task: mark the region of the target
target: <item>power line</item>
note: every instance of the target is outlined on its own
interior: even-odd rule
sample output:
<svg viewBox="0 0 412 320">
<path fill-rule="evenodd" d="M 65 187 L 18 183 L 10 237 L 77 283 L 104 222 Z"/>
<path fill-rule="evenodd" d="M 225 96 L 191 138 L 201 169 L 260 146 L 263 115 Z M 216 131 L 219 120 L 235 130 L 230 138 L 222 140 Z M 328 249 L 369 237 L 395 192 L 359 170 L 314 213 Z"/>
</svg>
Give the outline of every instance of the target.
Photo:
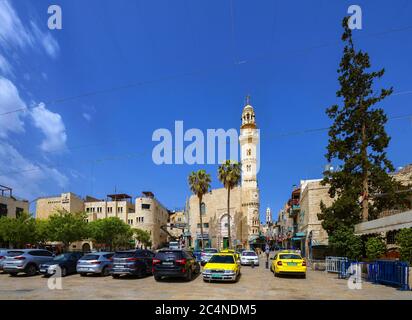
<svg viewBox="0 0 412 320">
<path fill-rule="evenodd" d="M 81 163 L 90 164 L 96 164 L 108 161 L 115 161 L 133 158 L 143 156 L 147 154 L 152 152 L 152 150 L 147 150 L 142 152 L 136 153 L 130 153 L 122 155 L 114 156 L 110 156 L 98 159 L 89 160 L 85 161 L 80 161 Z M 274 135 L 270 135 L 270 132 L 267 136 L 271 138 L 277 138 L 286 137 L 294 135 L 306 134 L 325 131 L 329 129 L 329 127 L 323 127 L 321 128 L 316 128 L 297 131 L 286 133 L 282 133 Z M 5 176 L 10 174 L 14 174 L 23 173 L 41 170 L 45 168 L 49 168 L 51 169 L 56 168 L 67 167 L 67 165 L 44 166 L 40 166 L 40 165 L 35 168 L 28 169 L 24 170 L 18 170 L 2 173 L 0 173 L 0 176 Z M 408 118 L 412 119 L 412 114 L 408 114 L 410 115 L 405 115 L 392 117 L 387 120 L 396 120 Z M 226 145 L 230 143 L 230 141 L 226 141 Z M 174 151 L 176 149 L 171 149 Z"/>
<path fill-rule="evenodd" d="M 212 68 L 209 67 L 189 72 L 185 72 L 172 75 L 166 76 L 151 80 L 145 80 L 104 89 L 95 90 L 71 96 L 51 100 L 43 102 L 47 105 L 51 105 L 70 101 L 101 94 L 113 92 L 130 89 L 142 86 L 171 80 L 183 77 L 206 74 L 212 72 Z M 256 62 L 261 60 L 274 59 L 274 54 L 283 54 L 288 55 L 296 53 L 302 53 L 338 44 L 340 44 L 340 40 L 326 43 L 313 46 L 298 50 L 294 50 L 287 52 L 280 53 L 276 52 L 273 52 L 252 58 L 232 63 L 226 63 L 219 66 L 216 65 L 216 70 L 220 70 L 243 64 Z M 396 32 L 403 32 L 412 29 L 412 25 L 398 28 L 393 28 L 380 32 L 369 34 L 364 36 L 360 35 L 359 38 L 368 38 Z M 19 112 L 28 111 L 26 110 L 37 108 L 37 106 L 31 108 L 27 107 L 14 109 L 0 114 L 0 116 L 3 116 Z"/>
</svg>

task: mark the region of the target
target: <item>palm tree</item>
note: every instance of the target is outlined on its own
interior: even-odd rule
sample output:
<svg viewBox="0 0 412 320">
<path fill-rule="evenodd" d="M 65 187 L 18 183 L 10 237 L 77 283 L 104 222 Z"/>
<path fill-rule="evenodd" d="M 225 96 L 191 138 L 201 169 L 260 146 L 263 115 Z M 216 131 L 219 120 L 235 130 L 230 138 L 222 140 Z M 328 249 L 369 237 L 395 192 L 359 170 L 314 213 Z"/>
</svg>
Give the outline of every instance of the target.
<svg viewBox="0 0 412 320">
<path fill-rule="evenodd" d="M 230 220 L 230 191 L 240 183 L 241 177 L 241 168 L 240 163 L 229 160 L 226 160 L 226 162 L 220 165 L 218 169 L 218 178 L 222 183 L 227 190 L 228 194 L 227 199 L 227 203 L 228 225 L 228 236 L 229 248 L 232 248 L 231 243 Z"/>
<path fill-rule="evenodd" d="M 198 170 L 197 172 L 193 172 L 189 175 L 188 180 L 189 185 L 192 192 L 198 197 L 199 201 L 199 214 L 200 218 L 201 238 L 201 249 L 203 250 L 204 246 L 203 241 L 203 231 L 202 208 L 202 200 L 204 195 L 208 192 L 210 188 L 211 178 L 209 174 L 204 170 Z"/>
</svg>

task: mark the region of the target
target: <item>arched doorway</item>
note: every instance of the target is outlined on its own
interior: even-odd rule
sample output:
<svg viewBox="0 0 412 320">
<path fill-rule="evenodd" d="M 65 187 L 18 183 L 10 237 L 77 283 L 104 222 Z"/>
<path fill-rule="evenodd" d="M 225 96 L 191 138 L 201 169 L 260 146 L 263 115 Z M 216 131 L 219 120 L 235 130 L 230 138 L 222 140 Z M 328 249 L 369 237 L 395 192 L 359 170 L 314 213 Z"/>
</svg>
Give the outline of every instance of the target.
<svg viewBox="0 0 412 320">
<path fill-rule="evenodd" d="M 229 237 L 228 239 L 229 231 L 228 214 L 223 214 L 220 219 L 219 224 L 219 229 L 220 247 L 226 250 L 229 246 Z M 233 216 L 231 216 L 230 219 L 230 227 L 231 239 L 232 243 L 235 236 L 234 232 L 234 227 Z"/>
<path fill-rule="evenodd" d="M 82 251 L 85 252 L 90 252 L 91 250 L 90 244 L 88 243 L 84 243 L 82 246 Z"/>
</svg>

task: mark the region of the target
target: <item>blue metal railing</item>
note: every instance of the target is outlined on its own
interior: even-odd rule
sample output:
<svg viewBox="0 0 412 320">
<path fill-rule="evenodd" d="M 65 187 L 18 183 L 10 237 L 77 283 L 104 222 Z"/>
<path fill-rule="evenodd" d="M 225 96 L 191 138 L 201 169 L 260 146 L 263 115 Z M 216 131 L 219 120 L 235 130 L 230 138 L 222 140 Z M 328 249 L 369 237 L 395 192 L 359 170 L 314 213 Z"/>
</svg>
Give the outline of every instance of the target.
<svg viewBox="0 0 412 320">
<path fill-rule="evenodd" d="M 348 260 L 341 263 L 338 277 L 341 279 L 347 279 L 358 269 L 361 274 L 362 278 L 373 283 L 385 284 L 395 286 L 400 288 L 400 290 L 410 290 L 409 283 L 409 264 L 405 262 L 380 260 L 373 262 L 360 262 L 352 260 Z"/>
</svg>

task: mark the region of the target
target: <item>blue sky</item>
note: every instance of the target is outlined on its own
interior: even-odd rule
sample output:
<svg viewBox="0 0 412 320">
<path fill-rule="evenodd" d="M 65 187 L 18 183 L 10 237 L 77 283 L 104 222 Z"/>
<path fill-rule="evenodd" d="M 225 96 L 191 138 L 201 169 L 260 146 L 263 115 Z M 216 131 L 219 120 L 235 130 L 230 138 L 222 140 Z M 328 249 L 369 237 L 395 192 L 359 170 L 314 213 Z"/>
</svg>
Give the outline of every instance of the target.
<svg viewBox="0 0 412 320">
<path fill-rule="evenodd" d="M 159 128 L 173 129 L 175 120 L 183 120 L 185 129 L 238 128 L 245 95 L 250 94 L 261 133 L 261 168 L 258 179 L 261 192 L 261 218 L 267 206 L 277 213 L 290 194 L 291 188 L 302 179 L 320 178 L 325 162 L 324 154 L 327 141 L 327 132 L 301 133 L 307 129 L 327 127 L 330 123 L 324 112 L 325 108 L 336 102 L 337 70 L 343 47 L 340 40 L 342 19 L 352 2 L 319 0 L 305 1 L 264 1 L 254 2 L 243 0 L 188 1 L 76 0 L 52 2 L 61 6 L 63 13 L 63 30 L 47 30 L 49 0 L 0 0 L 0 114 L 28 106 L 28 110 L 0 116 L 0 182 L 13 188 L 15 194 L 33 200 L 37 197 L 71 191 L 81 195 L 91 194 L 102 198 L 116 190 L 136 196 L 143 190 L 150 190 L 170 209 L 182 207 L 189 192 L 187 181 L 188 172 L 202 167 L 212 174 L 214 187 L 219 187 L 216 165 L 195 166 L 173 165 L 156 166 L 152 161 L 151 152 L 156 143 L 151 140 L 152 132 Z M 384 1 L 357 1 L 363 12 L 363 29 L 355 32 L 356 46 L 369 52 L 374 70 L 385 66 L 386 74 L 378 86 L 393 86 L 396 94 L 383 102 L 382 106 L 390 117 L 412 114 L 411 102 L 412 94 L 412 4 L 408 0 Z M 387 130 L 392 138 L 388 153 L 397 168 L 412 162 L 412 117 L 388 121 Z M 130 84 L 139 84 L 126 88 L 119 88 Z"/>
</svg>

